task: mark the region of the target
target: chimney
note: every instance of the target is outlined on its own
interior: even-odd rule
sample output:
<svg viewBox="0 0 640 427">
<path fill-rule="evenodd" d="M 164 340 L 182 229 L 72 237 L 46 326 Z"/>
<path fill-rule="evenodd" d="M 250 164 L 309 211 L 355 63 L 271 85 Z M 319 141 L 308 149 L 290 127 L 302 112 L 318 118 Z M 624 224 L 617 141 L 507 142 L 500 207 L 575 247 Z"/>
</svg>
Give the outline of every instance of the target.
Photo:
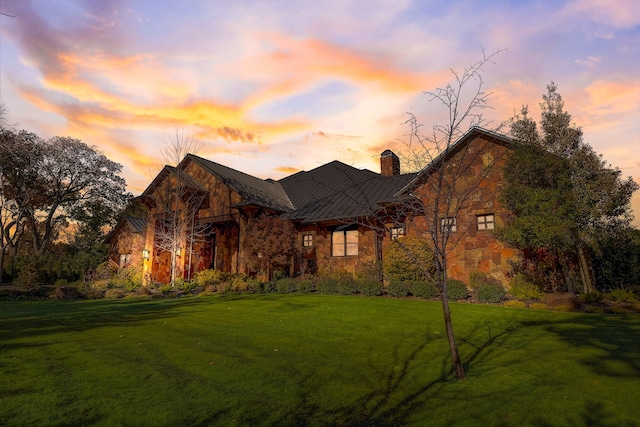
<svg viewBox="0 0 640 427">
<path fill-rule="evenodd" d="M 381 154 L 380 159 L 381 171 L 381 175 L 385 176 L 389 176 L 400 175 L 400 161 L 397 155 L 394 154 L 391 150 L 387 149 Z"/>
</svg>

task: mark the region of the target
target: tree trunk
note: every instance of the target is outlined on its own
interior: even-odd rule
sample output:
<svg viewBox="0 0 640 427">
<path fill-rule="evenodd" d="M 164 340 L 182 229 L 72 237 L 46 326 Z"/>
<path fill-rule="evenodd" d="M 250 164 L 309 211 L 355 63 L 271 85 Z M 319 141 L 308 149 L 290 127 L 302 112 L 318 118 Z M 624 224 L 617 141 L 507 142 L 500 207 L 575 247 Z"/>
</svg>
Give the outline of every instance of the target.
<svg viewBox="0 0 640 427">
<path fill-rule="evenodd" d="M 584 253 L 584 249 L 581 247 L 578 248 L 579 261 L 580 269 L 583 280 L 584 288 L 584 292 L 591 292 L 594 290 L 594 286 L 592 282 L 589 267 Z"/>
<path fill-rule="evenodd" d="M 558 255 L 559 261 L 561 265 L 565 279 L 567 287 L 567 291 L 571 293 L 575 293 L 573 283 L 567 263 L 565 257 L 564 253 L 559 253 Z"/>
<path fill-rule="evenodd" d="M 441 304 L 442 304 L 445 327 L 447 335 L 453 367 L 456 379 L 461 380 L 466 379 L 466 374 L 464 370 L 464 367 L 460 358 L 457 344 L 453 328 L 448 297 L 448 291 L 446 271 L 445 269 L 438 274 L 440 282 L 441 298 Z M 443 267 L 446 269 L 446 263 Z"/>
</svg>

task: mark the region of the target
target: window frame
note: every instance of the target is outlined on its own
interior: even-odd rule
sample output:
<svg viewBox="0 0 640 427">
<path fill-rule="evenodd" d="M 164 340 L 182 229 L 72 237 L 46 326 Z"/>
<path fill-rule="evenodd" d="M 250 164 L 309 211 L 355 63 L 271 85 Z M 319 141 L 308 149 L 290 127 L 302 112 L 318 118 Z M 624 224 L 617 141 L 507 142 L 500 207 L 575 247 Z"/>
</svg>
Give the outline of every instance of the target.
<svg viewBox="0 0 640 427">
<path fill-rule="evenodd" d="M 482 214 L 476 215 L 476 229 L 479 231 L 488 231 L 495 230 L 495 213 L 490 213 L 488 214 Z M 487 220 L 490 218 L 490 221 Z"/>
<path fill-rule="evenodd" d="M 305 248 L 310 248 L 314 247 L 314 237 L 313 233 L 304 233 L 306 234 L 302 234 L 302 247 Z"/>
<path fill-rule="evenodd" d="M 124 268 L 131 264 L 131 253 L 121 253 L 123 254 L 119 254 L 119 268 Z"/>
<path fill-rule="evenodd" d="M 440 228 L 441 232 L 446 233 L 456 233 L 457 231 L 457 218 L 455 217 L 443 217 L 441 218 L 440 219 Z"/>
<path fill-rule="evenodd" d="M 391 227 L 390 226 L 389 232 L 391 241 L 397 240 L 398 238 L 406 235 L 406 229 L 405 225 L 396 225 Z"/>
<path fill-rule="evenodd" d="M 358 256 L 359 252 L 359 231 L 356 229 L 345 229 L 341 230 L 334 230 L 331 234 L 331 257 L 341 257 Z M 336 241 L 336 236 L 341 236 L 340 241 Z M 337 251 L 338 247 L 342 250 Z M 354 247 L 356 251 L 353 251 Z"/>
</svg>

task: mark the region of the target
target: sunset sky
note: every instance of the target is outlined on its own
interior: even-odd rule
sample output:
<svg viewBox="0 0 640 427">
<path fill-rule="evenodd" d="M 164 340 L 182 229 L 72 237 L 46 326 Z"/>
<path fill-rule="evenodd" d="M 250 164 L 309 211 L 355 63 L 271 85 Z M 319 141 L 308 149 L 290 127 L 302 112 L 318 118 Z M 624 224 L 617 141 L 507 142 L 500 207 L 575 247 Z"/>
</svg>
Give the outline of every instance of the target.
<svg viewBox="0 0 640 427">
<path fill-rule="evenodd" d="M 179 131 L 194 136 L 202 145 L 199 155 L 258 177 L 278 179 L 299 170 L 308 170 L 336 159 L 357 167 L 379 171 L 379 154 L 387 148 L 402 151 L 408 111 L 415 113 L 426 128 L 443 122 L 443 107 L 423 94 L 452 81 L 451 68 L 460 71 L 480 59 L 483 49 L 488 53 L 504 49 L 484 71 L 485 88 L 492 93 L 487 117 L 501 122 L 528 104 L 533 118 L 539 120 L 539 107 L 546 85 L 554 80 L 575 123 L 583 128 L 585 140 L 610 163 L 640 183 L 640 4 L 637 0 L 533 1 L 413 1 L 407 0 L 337 1 L 89 0 L 0 0 L 0 96 L 11 122 L 42 137 L 71 136 L 98 147 L 109 158 L 123 164 L 129 190 L 136 195 L 144 189 L 164 164 L 160 151 Z M 640 193 L 633 200 L 636 216 L 640 216 Z"/>
</svg>

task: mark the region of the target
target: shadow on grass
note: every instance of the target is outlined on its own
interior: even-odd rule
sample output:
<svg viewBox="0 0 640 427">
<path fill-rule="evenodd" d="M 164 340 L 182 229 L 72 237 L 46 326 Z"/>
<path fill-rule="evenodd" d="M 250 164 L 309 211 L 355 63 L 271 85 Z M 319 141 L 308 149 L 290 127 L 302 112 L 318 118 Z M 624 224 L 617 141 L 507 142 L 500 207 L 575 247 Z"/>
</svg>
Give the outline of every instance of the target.
<svg viewBox="0 0 640 427">
<path fill-rule="evenodd" d="M 192 309 L 199 306 L 206 307 L 212 304 L 211 300 L 200 298 L 188 298 L 190 299 L 126 300 L 101 300 L 68 302 L 64 301 L 21 302 L 2 302 L 4 312 L 0 318 L 0 343 L 4 349 L 25 347 L 33 345 L 15 341 L 20 339 L 74 331 L 79 332 L 101 327 L 133 324 L 161 318 L 168 318 L 173 316 L 176 309 L 188 307 Z"/>
<path fill-rule="evenodd" d="M 524 327 L 542 327 L 547 333 L 556 335 L 562 340 L 568 343 L 577 350 L 575 360 L 589 369 L 595 374 L 618 378 L 640 378 L 640 315 L 581 315 L 559 321 L 525 321 L 520 324 Z M 588 349 L 592 351 L 581 351 Z"/>
</svg>

